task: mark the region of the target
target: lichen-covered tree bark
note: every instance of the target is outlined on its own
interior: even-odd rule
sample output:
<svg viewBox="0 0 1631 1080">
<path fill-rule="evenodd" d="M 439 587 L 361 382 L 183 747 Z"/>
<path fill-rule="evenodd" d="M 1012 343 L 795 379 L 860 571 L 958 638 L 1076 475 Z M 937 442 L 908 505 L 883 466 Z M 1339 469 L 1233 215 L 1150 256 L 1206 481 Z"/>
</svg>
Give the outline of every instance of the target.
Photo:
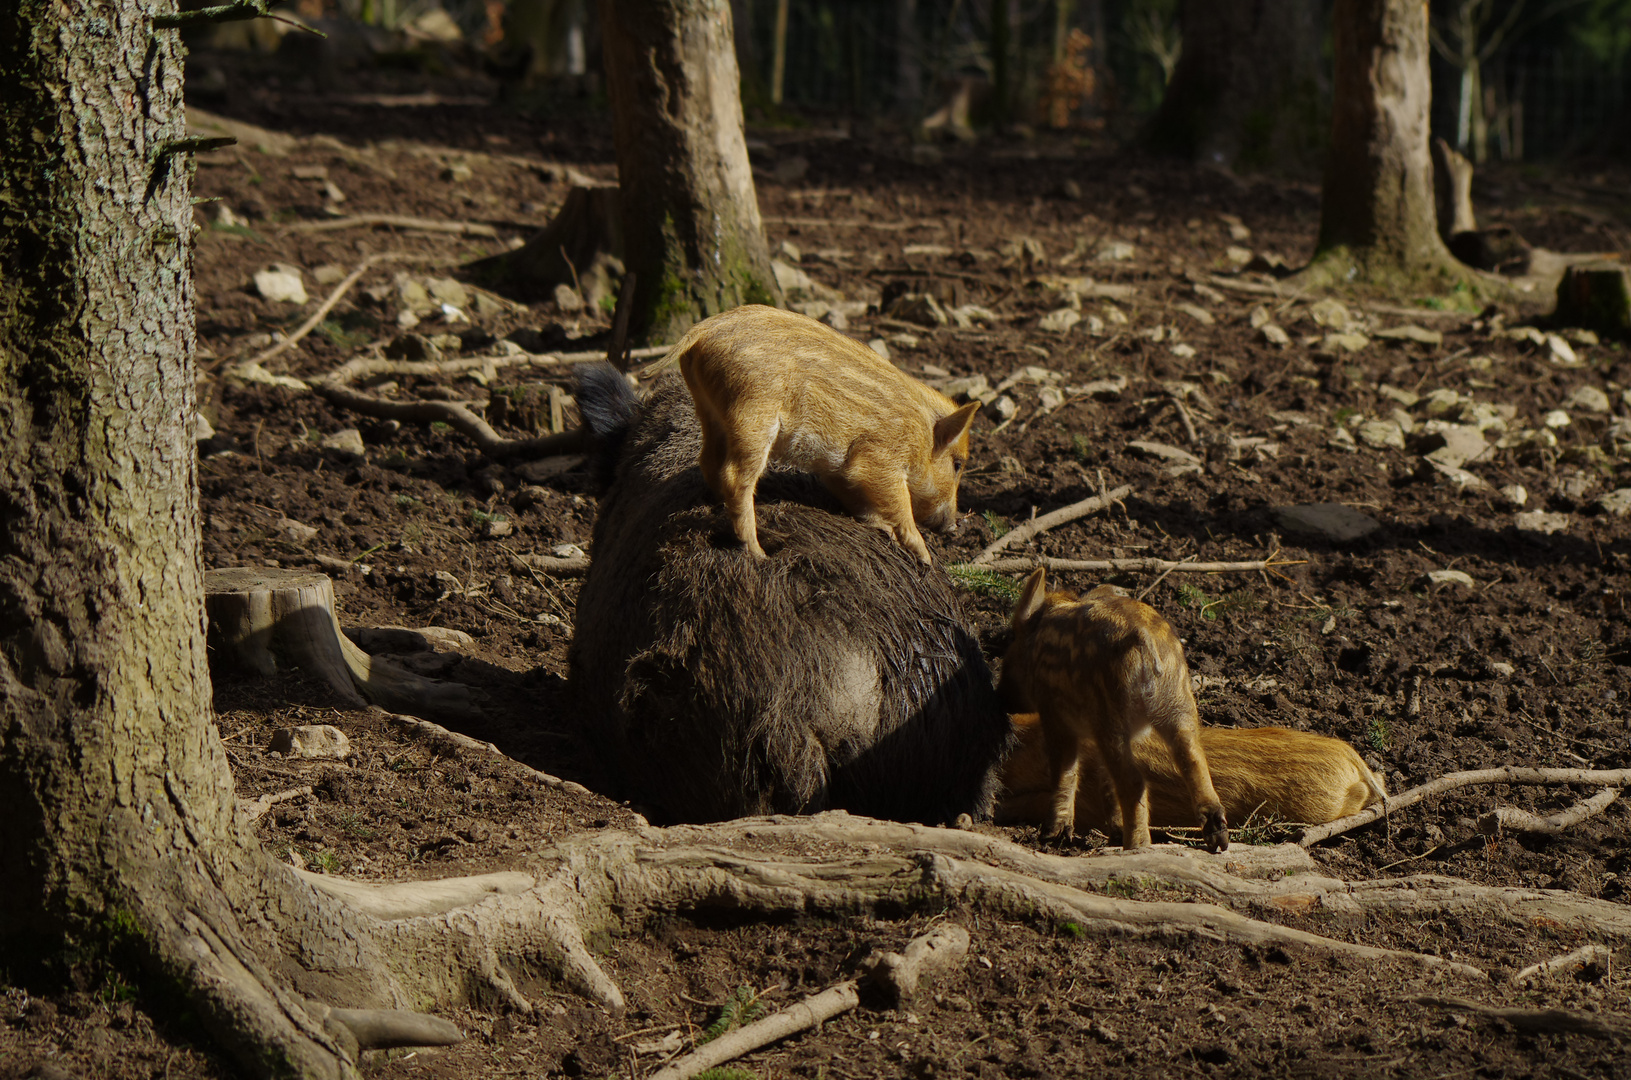
<svg viewBox="0 0 1631 1080">
<path fill-rule="evenodd" d="M 1427 6 L 1417 0 L 1337 0 L 1334 15 L 1334 104 L 1331 145 L 1324 179 L 1320 233 L 1314 261 L 1302 274 L 1302 283 L 1312 286 L 1360 282 L 1390 292 L 1422 291 L 1473 280 L 1471 273 L 1451 257 L 1438 233 L 1429 142 L 1430 77 Z"/>
<path fill-rule="evenodd" d="M 1302 0 L 1185 0 L 1180 12 L 1183 43 L 1179 61 L 1149 133 L 1153 148 L 1202 163 L 1255 168 L 1296 165 L 1312 160 L 1321 143 L 1321 91 L 1314 5 Z"/>
<path fill-rule="evenodd" d="M 744 303 L 781 303 L 765 243 L 746 149 L 729 0 L 601 0 L 605 62 L 614 115 L 627 269 L 637 275 L 632 328 L 648 341 L 672 341 L 697 320 Z"/>
</svg>

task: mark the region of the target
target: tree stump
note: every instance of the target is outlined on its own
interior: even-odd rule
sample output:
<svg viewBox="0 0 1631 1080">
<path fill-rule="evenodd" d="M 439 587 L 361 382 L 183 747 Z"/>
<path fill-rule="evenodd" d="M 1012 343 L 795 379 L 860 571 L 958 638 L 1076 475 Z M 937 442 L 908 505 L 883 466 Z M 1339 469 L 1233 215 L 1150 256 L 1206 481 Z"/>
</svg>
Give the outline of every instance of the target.
<svg viewBox="0 0 1631 1080">
<path fill-rule="evenodd" d="M 1557 304 L 1552 320 L 1556 325 L 1587 328 L 1608 336 L 1631 339 L 1631 268 L 1607 261 L 1571 266 L 1565 270 L 1557 290 Z"/>
<path fill-rule="evenodd" d="M 322 573 L 268 568 L 242 567 L 211 570 L 204 575 L 211 659 L 262 677 L 293 668 L 327 684 L 343 704 L 358 708 L 370 702 L 388 710 L 422 716 L 465 718 L 478 713 L 465 686 L 429 680 L 372 657 L 350 641 L 341 631 L 335 615 L 332 581 Z"/>
<path fill-rule="evenodd" d="M 622 276 L 623 245 L 618 185 L 582 182 L 571 188 L 561 208 L 549 224 L 519 248 L 474 262 L 465 267 L 477 282 L 511 298 L 527 302 L 553 298 L 555 287 L 564 284 L 576 289 L 590 308 L 598 310 L 605 298 L 617 295 L 612 278 Z"/>
</svg>

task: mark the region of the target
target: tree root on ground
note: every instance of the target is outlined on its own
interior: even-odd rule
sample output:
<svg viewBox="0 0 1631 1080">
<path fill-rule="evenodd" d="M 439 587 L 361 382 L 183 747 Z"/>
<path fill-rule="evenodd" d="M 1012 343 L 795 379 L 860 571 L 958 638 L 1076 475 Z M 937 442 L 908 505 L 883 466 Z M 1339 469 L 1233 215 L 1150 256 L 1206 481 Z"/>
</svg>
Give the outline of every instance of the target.
<svg viewBox="0 0 1631 1080">
<path fill-rule="evenodd" d="M 1504 1021 L 1520 1031 L 1563 1034 L 1580 1034 L 1603 1040 L 1631 1039 L 1631 1020 L 1558 1008 L 1538 1009 L 1495 1007 L 1460 998 L 1423 996 L 1412 999 L 1418 1004 L 1453 1011 L 1464 1012 Z"/>
</svg>

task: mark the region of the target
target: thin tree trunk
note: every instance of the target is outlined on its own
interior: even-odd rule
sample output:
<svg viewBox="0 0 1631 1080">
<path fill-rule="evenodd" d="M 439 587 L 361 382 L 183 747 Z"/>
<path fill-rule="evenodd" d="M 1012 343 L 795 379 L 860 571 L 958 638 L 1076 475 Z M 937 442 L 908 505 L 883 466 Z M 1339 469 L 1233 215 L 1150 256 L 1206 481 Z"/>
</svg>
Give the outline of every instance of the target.
<svg viewBox="0 0 1631 1080">
<path fill-rule="evenodd" d="M 1183 45 L 1179 60 L 1149 134 L 1151 145 L 1158 150 L 1204 163 L 1253 168 L 1294 165 L 1309 161 L 1322 145 L 1322 107 L 1314 6 L 1303 0 L 1230 0 L 1185 0 L 1180 12 Z"/>
<path fill-rule="evenodd" d="M 1471 275 L 1451 258 L 1437 230 L 1429 136 L 1428 16 L 1426 6 L 1416 0 L 1337 0 L 1334 15 L 1335 85 L 1331 148 L 1323 188 L 1321 229 L 1314 263 L 1303 272 L 1303 284 L 1314 285 L 1359 281 L 1393 292 L 1417 291 L 1471 280 Z"/>
<path fill-rule="evenodd" d="M 747 302 L 780 304 L 780 293 L 771 270 L 747 155 L 728 0 L 602 0 L 602 30 L 616 132 L 627 269 L 637 275 L 633 314 L 634 333 L 646 340 L 671 341 L 698 319 Z"/>
</svg>

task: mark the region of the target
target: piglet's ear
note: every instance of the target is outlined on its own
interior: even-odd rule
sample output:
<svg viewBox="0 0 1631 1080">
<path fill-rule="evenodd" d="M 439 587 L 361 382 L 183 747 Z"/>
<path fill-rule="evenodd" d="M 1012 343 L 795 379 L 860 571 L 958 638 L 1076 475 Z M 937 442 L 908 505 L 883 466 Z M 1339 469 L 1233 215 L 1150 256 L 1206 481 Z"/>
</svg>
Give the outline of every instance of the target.
<svg viewBox="0 0 1631 1080">
<path fill-rule="evenodd" d="M 1038 567 L 1026 581 L 1013 614 L 1011 624 L 1017 634 L 1021 627 L 1038 613 L 1042 607 L 1046 596 L 1046 572 L 1044 567 Z"/>
<path fill-rule="evenodd" d="M 962 406 L 952 413 L 938 420 L 934 426 L 934 452 L 937 456 L 960 439 L 968 429 L 976 412 L 981 404 L 976 401 Z"/>
</svg>

